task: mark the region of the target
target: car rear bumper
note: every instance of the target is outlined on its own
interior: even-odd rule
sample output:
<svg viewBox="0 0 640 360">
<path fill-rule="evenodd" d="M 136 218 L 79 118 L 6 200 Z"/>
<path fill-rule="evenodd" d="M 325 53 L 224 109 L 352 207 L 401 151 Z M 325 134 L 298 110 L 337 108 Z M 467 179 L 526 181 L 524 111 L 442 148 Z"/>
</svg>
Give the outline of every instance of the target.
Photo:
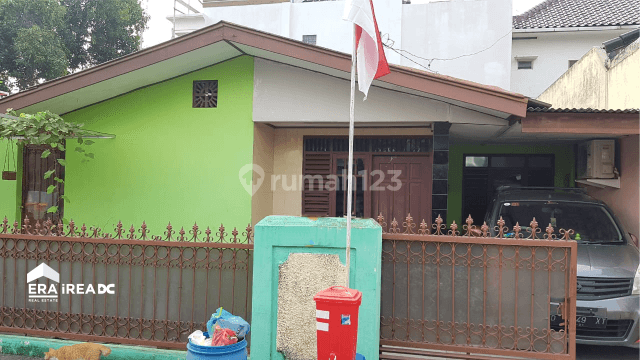
<svg viewBox="0 0 640 360">
<path fill-rule="evenodd" d="M 583 301 L 577 300 L 576 305 L 578 314 L 590 308 L 607 308 L 607 328 L 602 330 L 577 328 L 576 343 L 581 344 L 619 346 L 633 347 L 638 348 L 639 346 L 638 342 L 640 334 L 640 313 L 639 306 L 640 297 L 636 295 L 626 297 L 594 301 Z"/>
</svg>

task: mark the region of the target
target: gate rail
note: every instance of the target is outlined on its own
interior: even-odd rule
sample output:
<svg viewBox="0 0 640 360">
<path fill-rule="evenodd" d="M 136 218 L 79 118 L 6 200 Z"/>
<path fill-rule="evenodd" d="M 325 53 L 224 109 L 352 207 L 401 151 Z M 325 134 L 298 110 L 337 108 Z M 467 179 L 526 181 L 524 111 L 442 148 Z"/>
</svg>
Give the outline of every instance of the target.
<svg viewBox="0 0 640 360">
<path fill-rule="evenodd" d="M 485 354 L 502 358 L 575 359 L 577 243 L 570 238 L 574 230 L 559 229 L 559 236 L 550 224 L 540 237 L 542 230 L 534 218 L 525 230 L 518 223 L 510 230 L 501 217 L 492 233 L 486 223 L 479 227 L 475 226 L 471 217 L 467 218 L 461 234 L 455 221 L 448 231 L 440 216 L 430 228 L 424 220 L 417 226 L 409 213 L 401 227 L 394 218 L 389 227 L 381 214 L 377 219 L 383 230 L 383 235 L 380 349 L 382 359 L 413 359 L 409 355 L 419 354 L 464 359 L 489 359 Z M 551 318 L 567 319 L 552 325 Z"/>
<path fill-rule="evenodd" d="M 204 232 L 195 223 L 188 232 L 181 228 L 177 233 L 169 223 L 162 236 L 151 236 L 144 221 L 139 230 L 132 226 L 127 230 L 119 221 L 112 234 L 97 228 L 77 227 L 72 220 L 68 225 L 49 221 L 30 225 L 26 218 L 20 227 L 17 222 L 10 226 L 6 217 L 0 225 L 0 275 L 2 283 L 0 290 L 0 331 L 66 339 L 152 346 L 165 348 L 184 349 L 188 334 L 198 329 L 202 329 L 211 314 L 220 306 L 250 321 L 253 242 L 253 230 L 250 224 L 241 235 L 235 227 L 230 235 L 222 225 L 214 232 L 208 226 Z M 44 262 L 58 273 L 60 279 L 55 300 L 33 299 L 30 295 L 26 274 Z M 99 284 L 115 284 L 115 294 L 65 294 L 61 289 L 64 284 L 91 284 L 97 292 Z M 46 290 L 56 283 L 52 280 L 41 278 L 37 283 L 46 285 Z"/>
</svg>

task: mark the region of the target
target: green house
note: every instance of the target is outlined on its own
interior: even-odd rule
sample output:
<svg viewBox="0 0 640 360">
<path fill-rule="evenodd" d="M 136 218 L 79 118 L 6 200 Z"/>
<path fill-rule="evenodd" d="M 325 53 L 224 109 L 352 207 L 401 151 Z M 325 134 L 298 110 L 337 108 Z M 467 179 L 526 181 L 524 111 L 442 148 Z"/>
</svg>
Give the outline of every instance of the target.
<svg viewBox="0 0 640 360">
<path fill-rule="evenodd" d="M 79 155 L 68 151 L 64 192 L 71 201 L 63 205 L 63 217 L 109 230 L 121 219 L 126 225 L 146 223 L 153 234 L 161 234 L 169 222 L 175 227 L 197 224 L 243 228 L 269 215 L 344 216 L 347 194 L 339 184 L 345 168 L 349 113 L 350 55 L 228 23 L 221 22 L 175 39 L 0 99 L 0 112 L 10 108 L 29 113 L 46 110 L 61 114 L 66 121 L 85 123 L 86 128 L 106 135 L 91 145 L 96 158 L 83 164 Z M 392 64 L 390 74 L 374 82 L 367 101 L 356 98 L 356 164 L 359 175 L 353 195 L 355 216 L 403 219 L 409 212 L 415 219 L 430 222 L 439 215 L 458 224 L 470 214 L 479 223 L 494 188 L 505 183 L 532 186 L 575 186 L 576 145 L 591 136 L 577 132 L 558 135 L 531 122 L 543 115 L 548 124 L 568 117 L 587 122 L 585 113 L 536 112 L 533 108 L 550 106 L 514 92 Z M 48 165 L 39 160 L 39 149 L 16 146 L 17 180 L 0 181 L 0 212 L 10 220 L 28 218 L 44 220 L 43 210 L 55 200 L 44 195 L 48 183 L 40 178 Z M 395 171 L 399 171 L 400 191 L 390 190 Z M 604 133 L 598 136 L 613 139 L 624 135 Z M 8 143 L 3 142 L 0 151 L 8 153 Z M 339 182 L 328 187 L 331 175 Z M 613 118 L 635 114 L 608 114 Z M 314 181 L 323 182 L 322 187 L 313 188 Z"/>
</svg>

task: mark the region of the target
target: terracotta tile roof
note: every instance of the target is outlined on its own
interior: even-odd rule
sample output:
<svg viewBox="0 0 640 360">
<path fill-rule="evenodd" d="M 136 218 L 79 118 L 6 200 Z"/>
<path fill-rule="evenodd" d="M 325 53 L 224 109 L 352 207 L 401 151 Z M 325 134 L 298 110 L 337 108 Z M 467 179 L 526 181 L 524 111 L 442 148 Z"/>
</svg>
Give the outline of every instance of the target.
<svg viewBox="0 0 640 360">
<path fill-rule="evenodd" d="M 551 108 L 529 107 L 527 110 L 528 113 L 537 113 L 541 112 L 550 113 L 617 113 L 636 114 L 640 113 L 640 109 L 609 109 L 611 110 L 603 109 L 579 108 Z"/>
<path fill-rule="evenodd" d="M 547 0 L 520 15 L 514 16 L 512 20 L 514 29 L 549 28 L 606 26 L 625 25 L 640 25 L 640 0 Z"/>
</svg>

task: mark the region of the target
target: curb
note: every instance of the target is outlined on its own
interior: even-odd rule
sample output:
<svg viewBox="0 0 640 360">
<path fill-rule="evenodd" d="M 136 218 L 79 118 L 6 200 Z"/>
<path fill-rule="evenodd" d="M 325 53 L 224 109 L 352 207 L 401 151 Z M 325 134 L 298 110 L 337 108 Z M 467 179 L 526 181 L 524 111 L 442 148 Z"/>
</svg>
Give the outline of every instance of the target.
<svg viewBox="0 0 640 360">
<path fill-rule="evenodd" d="M 57 349 L 61 347 L 81 343 L 80 342 L 64 340 L 32 337 L 0 334 L 0 354 L 18 355 L 43 358 L 45 353 L 51 348 Z M 170 350 L 133 346 L 110 344 L 105 344 L 111 349 L 111 353 L 108 357 L 109 360 L 128 360 L 132 359 L 141 360 L 184 360 L 186 357 L 186 351 Z"/>
</svg>

